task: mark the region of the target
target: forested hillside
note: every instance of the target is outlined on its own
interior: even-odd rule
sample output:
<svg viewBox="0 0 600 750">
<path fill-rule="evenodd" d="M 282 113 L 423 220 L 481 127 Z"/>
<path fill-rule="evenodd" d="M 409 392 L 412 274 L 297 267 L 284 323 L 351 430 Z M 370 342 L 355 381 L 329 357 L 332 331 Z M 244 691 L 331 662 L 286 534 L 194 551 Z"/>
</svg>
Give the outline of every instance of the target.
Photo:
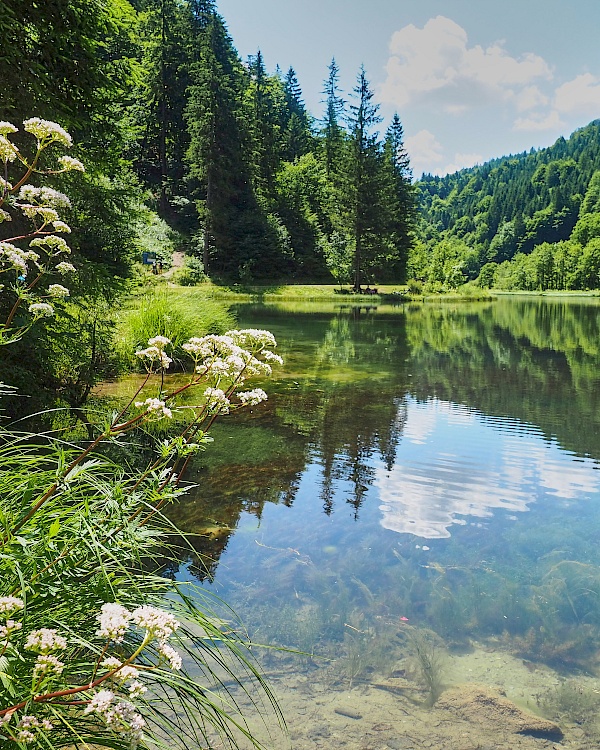
<svg viewBox="0 0 600 750">
<path fill-rule="evenodd" d="M 598 287 L 600 263 L 600 206 L 598 201 L 600 179 L 600 120 L 575 132 L 568 140 L 561 138 L 548 148 L 499 159 L 443 177 L 425 175 L 418 184 L 422 207 L 421 242 L 411 257 L 411 275 L 428 283 L 431 288 L 454 287 L 479 276 L 481 285 L 510 289 L 582 289 Z"/>
<path fill-rule="evenodd" d="M 154 251 L 167 263 L 173 247 L 185 251 L 188 284 L 206 277 L 229 281 L 276 280 L 363 284 L 403 280 L 416 221 L 416 199 L 400 118 L 396 115 L 385 130 L 364 69 L 359 70 L 353 92 L 340 92 L 335 60 L 323 73 L 323 112 L 308 113 L 294 68 L 268 70 L 261 52 L 242 62 L 213 0 L 57 0 L 49 4 L 29 0 L 4 0 L 0 17 L 3 89 L 0 99 L 0 121 L 19 126 L 32 115 L 59 123 L 71 133 L 75 146 L 72 153 L 86 165 L 85 175 L 57 175 L 53 185 L 70 196 L 72 208 L 66 217 L 72 229 L 73 260 L 80 272 L 71 289 L 70 308 L 34 333 L 38 345 L 15 344 L 3 365 L 14 370 L 18 386 L 59 391 L 75 406 L 84 400 L 94 377 L 111 360 L 110 323 L 114 306 L 145 251 Z M 20 131 L 13 140 L 27 152 L 27 138 Z M 0 225 L 0 239 L 12 236 L 6 222 Z M 33 385 L 31 373 L 39 373 L 40 381 Z"/>
</svg>

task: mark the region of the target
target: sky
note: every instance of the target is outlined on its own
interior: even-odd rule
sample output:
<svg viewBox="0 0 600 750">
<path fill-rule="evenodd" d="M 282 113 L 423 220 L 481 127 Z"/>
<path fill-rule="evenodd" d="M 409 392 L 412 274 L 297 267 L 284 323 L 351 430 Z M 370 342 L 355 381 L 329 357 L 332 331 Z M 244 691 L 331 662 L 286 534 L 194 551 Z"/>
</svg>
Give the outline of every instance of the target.
<svg viewBox="0 0 600 750">
<path fill-rule="evenodd" d="M 270 73 L 278 64 L 285 73 L 291 65 L 296 71 L 308 109 L 317 118 L 323 117 L 323 85 L 333 56 L 340 69 L 340 82 L 344 98 L 349 99 L 360 68 L 363 64 L 385 121 L 380 126 L 382 133 L 396 110 L 404 126 L 405 141 L 415 178 L 426 172 L 441 175 L 494 158 L 550 145 L 560 136 L 566 136 L 600 116 L 600 0 L 363 0 L 217 0 L 217 5 L 242 59 L 261 50 Z"/>
</svg>

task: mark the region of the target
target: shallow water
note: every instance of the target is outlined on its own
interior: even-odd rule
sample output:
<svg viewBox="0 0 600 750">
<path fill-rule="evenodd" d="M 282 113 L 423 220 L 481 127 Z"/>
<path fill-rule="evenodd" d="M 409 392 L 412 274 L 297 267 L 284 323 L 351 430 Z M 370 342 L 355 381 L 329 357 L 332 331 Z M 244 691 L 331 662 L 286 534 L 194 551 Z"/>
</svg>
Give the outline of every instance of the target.
<svg viewBox="0 0 600 750">
<path fill-rule="evenodd" d="M 269 387 L 269 401 L 251 412 L 222 420 L 214 430 L 215 445 L 198 460 L 190 477 L 198 486 L 175 512 L 175 521 L 193 537 L 198 554 L 183 559 L 178 577 L 194 575 L 236 609 L 256 641 L 299 649 L 303 656 L 266 652 L 262 661 L 289 711 L 293 747 L 459 747 L 458 728 L 465 735 L 464 747 L 486 747 L 485 729 L 429 705 L 447 685 L 478 682 L 503 691 L 514 703 L 559 719 L 569 747 L 593 747 L 598 735 L 594 710 L 577 723 L 556 691 L 564 684 L 594 698 L 600 641 L 600 552 L 598 542 L 600 507 L 600 307 L 595 303 L 508 299 L 495 302 L 350 309 L 243 306 L 238 311 L 239 325 L 273 330 L 286 366 Z M 552 739 L 498 738 L 499 727 L 489 727 L 491 747 L 553 747 Z M 403 716 L 416 728 L 423 714 L 423 735 L 404 741 Z M 433 742 L 425 729 L 436 715 L 445 728 Z M 433 665 L 435 686 L 424 670 L 423 652 Z M 383 722 L 390 730 L 372 729 Z"/>
</svg>

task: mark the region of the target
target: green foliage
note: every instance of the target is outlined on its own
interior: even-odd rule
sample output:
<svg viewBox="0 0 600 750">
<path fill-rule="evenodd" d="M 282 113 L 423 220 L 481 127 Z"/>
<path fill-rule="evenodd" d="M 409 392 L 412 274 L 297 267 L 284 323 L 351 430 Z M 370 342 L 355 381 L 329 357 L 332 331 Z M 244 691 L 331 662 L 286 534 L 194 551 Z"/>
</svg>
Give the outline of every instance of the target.
<svg viewBox="0 0 600 750">
<path fill-rule="evenodd" d="M 466 277 L 474 279 L 487 262 L 498 263 L 499 269 L 494 284 L 502 289 L 544 290 L 549 289 L 589 289 L 597 285 L 594 267 L 595 250 L 592 246 L 579 265 L 574 259 L 575 247 L 585 248 L 598 234 L 598 202 L 600 155 L 598 132 L 600 123 L 596 121 L 574 133 L 568 141 L 562 137 L 550 148 L 492 161 L 442 178 L 424 175 L 418 186 L 422 200 L 422 237 L 428 248 L 430 259 L 430 277 L 440 283 L 446 283 L 436 266 L 437 244 L 460 239 L 473 251 Z M 421 258 L 416 265 L 423 267 L 422 254 L 419 250 Z"/>
<path fill-rule="evenodd" d="M 205 273 L 204 266 L 200 259 L 194 256 L 186 256 L 184 262 L 183 268 L 176 270 L 172 278 L 174 282 L 182 286 L 195 286 L 209 280 Z"/>
<path fill-rule="evenodd" d="M 234 321 L 226 305 L 218 301 L 202 295 L 188 296 L 170 294 L 167 290 L 157 287 L 141 296 L 132 300 L 133 307 L 122 314 L 118 331 L 118 350 L 121 358 L 130 364 L 134 362 L 133 352 L 146 346 L 148 339 L 156 335 L 165 336 L 171 340 L 178 357 L 184 356 L 180 345 L 192 336 L 210 333 L 221 334 L 231 327 Z"/>
</svg>

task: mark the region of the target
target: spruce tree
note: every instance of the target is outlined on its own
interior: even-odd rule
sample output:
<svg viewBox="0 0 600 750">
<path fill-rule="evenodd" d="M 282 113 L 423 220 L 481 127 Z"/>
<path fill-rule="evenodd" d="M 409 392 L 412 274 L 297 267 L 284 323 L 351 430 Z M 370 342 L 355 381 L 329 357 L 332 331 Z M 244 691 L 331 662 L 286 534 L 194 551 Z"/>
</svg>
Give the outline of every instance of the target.
<svg viewBox="0 0 600 750">
<path fill-rule="evenodd" d="M 241 103 L 245 82 L 245 74 L 222 19 L 216 12 L 212 3 L 204 1 L 193 8 L 196 27 L 195 50 L 198 58 L 191 67 L 191 80 L 186 115 L 190 137 L 190 144 L 187 155 L 191 176 L 196 182 L 194 194 L 202 227 L 202 254 L 205 270 L 229 273 L 237 270 L 242 229 L 247 223 L 246 212 L 257 212 L 245 152 L 245 142 Z"/>
<path fill-rule="evenodd" d="M 367 80 L 365 70 L 361 67 L 354 91 L 354 101 L 350 106 L 349 126 L 350 130 L 350 144 L 347 168 L 347 195 L 349 200 L 350 220 L 354 242 L 353 265 L 353 282 L 355 291 L 360 291 L 368 250 L 369 241 L 377 225 L 377 206 L 380 189 L 379 179 L 381 175 L 379 168 L 379 159 L 380 145 L 377 139 L 378 135 L 372 128 L 382 120 L 378 114 L 378 105 L 373 103 L 373 93 Z"/>
<path fill-rule="evenodd" d="M 331 177 L 335 173 L 339 171 L 344 138 L 344 131 L 339 121 L 344 117 L 345 101 L 341 98 L 338 84 L 339 72 L 335 59 L 332 59 L 329 69 L 329 75 L 325 83 L 325 87 L 323 92 L 326 96 L 326 108 L 322 131 L 324 142 L 325 162 L 327 175 Z"/>
</svg>

